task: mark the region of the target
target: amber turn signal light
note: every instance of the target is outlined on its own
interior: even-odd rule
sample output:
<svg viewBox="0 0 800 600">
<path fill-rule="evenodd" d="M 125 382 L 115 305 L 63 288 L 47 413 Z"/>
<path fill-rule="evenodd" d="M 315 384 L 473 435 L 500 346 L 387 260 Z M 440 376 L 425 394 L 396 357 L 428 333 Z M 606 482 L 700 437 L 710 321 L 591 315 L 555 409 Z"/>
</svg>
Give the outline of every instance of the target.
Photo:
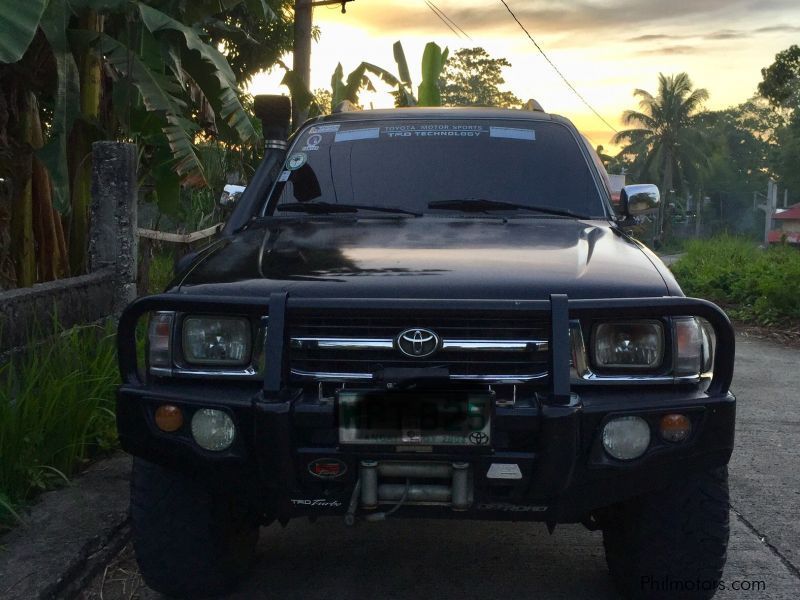
<svg viewBox="0 0 800 600">
<path fill-rule="evenodd" d="M 179 430 L 183 425 L 183 413 L 179 407 L 172 405 L 166 404 L 158 407 L 155 412 L 155 420 L 156 424 L 160 430 L 170 433 Z"/>
<path fill-rule="evenodd" d="M 691 421 L 686 415 L 680 414 L 668 414 L 661 417 L 659 429 L 661 437 L 666 441 L 676 443 L 685 441 L 689 436 L 691 432 Z"/>
</svg>

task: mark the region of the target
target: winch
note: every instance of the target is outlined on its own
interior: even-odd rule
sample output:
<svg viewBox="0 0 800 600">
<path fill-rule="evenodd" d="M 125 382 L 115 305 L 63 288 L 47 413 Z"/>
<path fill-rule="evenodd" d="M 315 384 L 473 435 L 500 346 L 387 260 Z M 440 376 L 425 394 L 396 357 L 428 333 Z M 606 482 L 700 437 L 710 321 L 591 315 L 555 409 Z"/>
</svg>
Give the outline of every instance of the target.
<svg viewBox="0 0 800 600">
<path fill-rule="evenodd" d="M 367 510 L 375 509 L 380 504 L 402 502 L 411 505 L 429 505 L 448 506 L 457 511 L 467 510 L 473 501 L 472 474 L 469 462 L 414 462 L 362 460 L 359 467 L 361 508 Z"/>
</svg>

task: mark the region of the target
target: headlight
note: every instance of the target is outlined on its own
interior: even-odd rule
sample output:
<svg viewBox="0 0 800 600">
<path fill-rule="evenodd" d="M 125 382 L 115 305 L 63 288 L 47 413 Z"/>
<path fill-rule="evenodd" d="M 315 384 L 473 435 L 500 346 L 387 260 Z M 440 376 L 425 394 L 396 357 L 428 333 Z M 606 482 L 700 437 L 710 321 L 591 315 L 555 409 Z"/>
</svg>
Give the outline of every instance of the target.
<svg viewBox="0 0 800 600">
<path fill-rule="evenodd" d="M 183 358 L 186 363 L 192 365 L 219 366 L 244 366 L 249 364 L 251 356 L 251 329 L 249 320 L 243 318 L 221 317 L 187 317 L 183 320 L 182 335 Z"/>
<path fill-rule="evenodd" d="M 603 323 L 595 325 L 593 333 L 593 360 L 597 370 L 612 370 L 616 369 L 629 370 L 649 371 L 659 368 L 663 362 L 664 350 L 664 335 L 662 323 L 655 321 L 632 321 L 630 322 L 621 322 Z"/>
<path fill-rule="evenodd" d="M 675 348 L 674 371 L 676 376 L 695 376 L 710 373 L 713 367 L 714 343 L 713 329 L 705 320 L 694 317 L 673 319 L 674 326 Z"/>
</svg>

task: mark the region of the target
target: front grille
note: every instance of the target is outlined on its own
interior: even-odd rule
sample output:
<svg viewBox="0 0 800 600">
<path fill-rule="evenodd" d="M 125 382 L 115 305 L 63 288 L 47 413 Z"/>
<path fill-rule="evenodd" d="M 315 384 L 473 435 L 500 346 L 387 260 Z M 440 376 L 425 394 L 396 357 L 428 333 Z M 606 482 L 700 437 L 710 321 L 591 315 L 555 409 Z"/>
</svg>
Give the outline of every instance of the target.
<svg viewBox="0 0 800 600">
<path fill-rule="evenodd" d="M 547 375 L 548 355 L 548 322 L 542 320 L 521 322 L 517 319 L 478 316 L 469 318 L 436 316 L 428 318 L 395 316 L 326 316 L 307 316 L 289 324 L 289 352 L 292 375 L 296 379 L 363 380 L 372 378 L 372 374 L 384 368 L 408 368 L 447 367 L 452 379 L 494 382 L 523 382 L 544 379 Z M 440 338 L 439 349 L 427 358 L 405 356 L 398 347 L 397 338 L 400 333 L 413 328 L 434 331 Z"/>
</svg>

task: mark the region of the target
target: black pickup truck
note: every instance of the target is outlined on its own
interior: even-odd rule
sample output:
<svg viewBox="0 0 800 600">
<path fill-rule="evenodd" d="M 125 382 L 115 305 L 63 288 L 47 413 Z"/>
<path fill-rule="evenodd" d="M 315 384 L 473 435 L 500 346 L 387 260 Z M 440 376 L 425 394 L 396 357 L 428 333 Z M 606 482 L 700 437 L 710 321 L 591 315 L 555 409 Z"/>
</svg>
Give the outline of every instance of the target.
<svg viewBox="0 0 800 600">
<path fill-rule="evenodd" d="M 128 306 L 119 323 L 119 354 L 123 381 L 116 404 L 121 445 L 134 456 L 131 509 L 135 550 L 145 581 L 154 589 L 183 598 L 222 593 L 244 576 L 253 559 L 260 526 L 301 517 L 339 517 L 347 526 L 390 518 L 426 518 L 539 521 L 552 530 L 560 523 L 581 523 L 602 530 L 610 576 L 626 598 L 712 597 L 722 573 L 728 539 L 727 465 L 734 443 L 735 397 L 729 392 L 734 362 L 734 334 L 725 313 L 708 301 L 686 298 L 663 262 L 626 232 L 637 218 L 658 209 L 659 193 L 653 185 L 629 185 L 613 205 L 606 173 L 593 150 L 567 119 L 537 111 L 484 109 L 412 109 L 342 112 L 309 121 L 288 137 L 288 105 L 279 97 L 258 97 L 256 105 L 266 136 L 266 157 L 225 225 L 219 240 L 179 263 L 176 277 L 164 294 L 141 298 Z"/>
</svg>

